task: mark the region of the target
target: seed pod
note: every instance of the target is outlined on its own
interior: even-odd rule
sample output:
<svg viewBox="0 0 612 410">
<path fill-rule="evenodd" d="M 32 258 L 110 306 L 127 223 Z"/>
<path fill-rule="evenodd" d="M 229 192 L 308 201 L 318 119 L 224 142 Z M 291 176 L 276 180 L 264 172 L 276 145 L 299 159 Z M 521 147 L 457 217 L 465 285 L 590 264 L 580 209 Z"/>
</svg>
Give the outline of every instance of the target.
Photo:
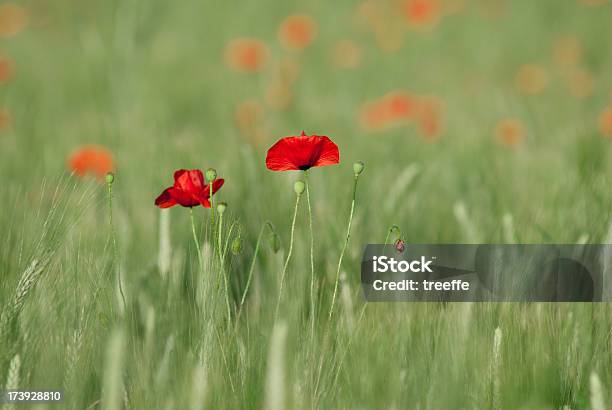
<svg viewBox="0 0 612 410">
<path fill-rule="evenodd" d="M 223 215 L 227 207 L 227 204 L 224 202 L 220 202 L 217 206 L 217 210 L 219 214 L 219 215 Z"/>
<path fill-rule="evenodd" d="M 110 185 L 113 184 L 115 178 L 113 173 L 109 172 L 106 175 L 105 180 L 106 178 L 106 183 Z"/>
<path fill-rule="evenodd" d="M 209 183 L 213 181 L 217 178 L 217 172 L 214 168 L 210 168 L 206 170 L 205 175 L 206 179 Z"/>
<path fill-rule="evenodd" d="M 303 181 L 299 180 L 294 183 L 294 190 L 299 197 L 305 190 L 305 184 Z"/>
<path fill-rule="evenodd" d="M 353 168 L 355 176 L 356 176 L 360 175 L 363 171 L 365 167 L 365 166 L 364 162 L 360 161 L 358 161 L 353 164 Z"/>
</svg>

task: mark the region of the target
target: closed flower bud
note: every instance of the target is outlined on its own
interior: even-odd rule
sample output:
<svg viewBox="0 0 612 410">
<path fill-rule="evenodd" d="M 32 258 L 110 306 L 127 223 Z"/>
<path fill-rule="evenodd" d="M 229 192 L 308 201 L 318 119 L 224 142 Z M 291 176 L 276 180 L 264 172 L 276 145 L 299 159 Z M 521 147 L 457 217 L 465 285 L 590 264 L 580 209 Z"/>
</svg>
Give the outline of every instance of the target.
<svg viewBox="0 0 612 410">
<path fill-rule="evenodd" d="M 280 236 L 275 232 L 273 232 L 270 236 L 270 245 L 274 253 L 276 253 L 280 250 L 281 244 Z"/>
<path fill-rule="evenodd" d="M 241 253 L 242 247 L 242 242 L 240 236 L 237 236 L 232 242 L 231 246 L 231 250 L 234 255 L 237 255 Z"/>
<path fill-rule="evenodd" d="M 217 210 L 219 214 L 219 215 L 223 215 L 227 207 L 227 204 L 224 202 L 220 202 L 217 206 Z"/>
<path fill-rule="evenodd" d="M 294 183 L 294 190 L 298 196 L 302 194 L 304 194 L 303 193 L 305 189 L 305 184 L 303 181 L 299 180 Z"/>
<path fill-rule="evenodd" d="M 206 170 L 205 175 L 207 181 L 210 182 L 214 181 L 217 177 L 217 173 L 215 169 L 214 168 L 210 168 Z"/>
<path fill-rule="evenodd" d="M 403 240 L 402 239 L 398 239 L 395 243 L 395 248 L 399 253 L 403 252 L 405 248 L 405 244 Z"/>
<path fill-rule="evenodd" d="M 353 164 L 353 168 L 355 176 L 356 176 L 360 175 L 363 171 L 365 166 L 364 162 L 360 161 L 358 161 Z"/>
<path fill-rule="evenodd" d="M 114 182 L 114 178 L 115 178 L 113 173 L 109 172 L 108 174 L 107 172 L 105 179 L 106 179 L 106 183 L 110 185 L 111 184 Z"/>
</svg>

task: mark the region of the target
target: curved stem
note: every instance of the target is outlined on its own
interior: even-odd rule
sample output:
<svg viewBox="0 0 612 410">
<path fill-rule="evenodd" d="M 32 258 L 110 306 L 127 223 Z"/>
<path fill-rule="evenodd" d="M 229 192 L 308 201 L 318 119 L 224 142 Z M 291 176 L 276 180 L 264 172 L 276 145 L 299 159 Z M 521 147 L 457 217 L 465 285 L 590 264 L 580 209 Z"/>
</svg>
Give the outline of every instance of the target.
<svg viewBox="0 0 612 410">
<path fill-rule="evenodd" d="M 112 183 L 107 183 L 108 189 L 108 198 L 109 218 L 109 222 L 111 233 L 111 237 L 113 249 L 113 263 L 115 266 L 117 277 L 118 285 L 125 311 L 127 307 L 126 301 L 122 286 L 121 270 L 120 263 L 118 257 L 118 249 L 116 237 L 116 233 L 114 227 L 113 219 L 112 202 Z"/>
<path fill-rule="evenodd" d="M 226 304 L 228 319 L 228 324 L 231 317 L 231 310 L 229 300 L 229 292 L 230 292 L 228 279 L 224 267 L 224 256 L 222 250 L 222 227 L 223 217 L 222 213 L 219 213 L 218 239 L 219 252 L 221 275 L 223 276 L 225 288 L 225 294 Z"/>
<path fill-rule="evenodd" d="M 200 270 L 201 272 L 203 269 L 203 267 L 202 252 L 196 232 L 194 216 L 193 208 L 191 207 L 189 208 L 190 212 L 190 218 L 193 238 L 197 253 Z"/>
<path fill-rule="evenodd" d="M 338 288 L 340 271 L 343 258 L 349 243 L 353 216 L 355 206 L 358 177 L 359 176 L 355 175 L 354 180 L 352 201 L 350 211 L 345 241 L 338 261 L 334 290 L 330 309 L 328 319 L 331 320 L 334 308 Z"/>
<path fill-rule="evenodd" d="M 315 296 L 314 287 L 315 283 L 314 260 L 314 241 L 312 219 L 312 213 L 310 197 L 309 191 L 308 172 L 304 170 L 304 176 L 306 188 L 306 192 L 308 207 L 309 226 L 310 242 L 310 260 L 311 274 L 310 293 L 311 315 L 311 329 L 313 337 L 314 335 L 314 328 L 316 312 L 315 303 Z"/>
<path fill-rule="evenodd" d="M 297 195 L 297 197 L 291 227 L 290 242 L 287 257 L 285 262 L 283 268 L 281 275 L 281 281 L 280 285 L 278 298 L 275 313 L 275 322 L 278 315 L 279 308 L 282 295 L 283 285 L 286 272 L 292 253 L 294 237 L 295 225 L 297 215 L 298 207 L 301 195 Z"/>
<path fill-rule="evenodd" d="M 253 274 L 256 260 L 258 253 L 261 241 L 265 229 L 267 225 L 271 231 L 274 232 L 271 223 L 268 221 L 261 227 L 256 244 L 252 261 L 250 267 L 246 285 L 242 295 L 239 308 L 241 312 L 247 294 L 249 289 Z"/>
</svg>

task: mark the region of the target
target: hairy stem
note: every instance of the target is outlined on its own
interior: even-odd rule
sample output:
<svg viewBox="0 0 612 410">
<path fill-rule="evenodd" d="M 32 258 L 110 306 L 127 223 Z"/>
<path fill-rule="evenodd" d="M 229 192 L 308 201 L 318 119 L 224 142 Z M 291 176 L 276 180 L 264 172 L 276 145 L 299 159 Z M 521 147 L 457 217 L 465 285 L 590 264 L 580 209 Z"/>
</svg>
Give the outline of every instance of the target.
<svg viewBox="0 0 612 410">
<path fill-rule="evenodd" d="M 219 212 L 218 240 L 218 244 L 219 252 L 218 252 L 220 260 L 220 266 L 221 274 L 223 277 L 225 289 L 225 296 L 226 304 L 228 319 L 228 324 L 231 318 L 231 311 L 229 299 L 229 292 L 230 292 L 228 279 L 224 267 L 224 256 L 222 250 L 222 230 L 223 214 Z"/>
<path fill-rule="evenodd" d="M 118 285 L 125 311 L 127 307 L 125 296 L 123 291 L 121 273 L 121 269 L 119 260 L 118 255 L 118 249 L 116 235 L 113 220 L 112 182 L 107 183 L 108 191 L 108 200 L 109 218 L 109 222 L 111 234 L 111 238 L 113 250 L 113 264 L 116 270 Z"/>
<path fill-rule="evenodd" d="M 201 248 L 199 242 L 196 232 L 194 216 L 193 208 L 191 206 L 190 209 L 190 218 L 194 244 L 196 248 L 200 270 L 201 272 L 203 269 L 203 265 Z"/>
<path fill-rule="evenodd" d="M 297 215 L 298 207 L 301 195 L 298 194 L 296 200 L 292 222 L 291 228 L 290 241 L 287 257 L 285 261 L 281 275 L 281 279 L 278 298 L 275 313 L 275 322 L 279 314 L 278 313 L 282 296 L 282 292 L 283 288 L 285 275 L 292 253 L 294 239 L 295 225 Z"/>
<path fill-rule="evenodd" d="M 359 176 L 355 175 L 354 180 L 352 200 L 351 205 L 348 223 L 346 235 L 344 243 L 338 262 L 337 267 L 336 276 L 332 301 L 329 313 L 329 319 L 331 320 L 334 308 L 338 288 L 340 272 L 342 261 L 347 248 L 349 243 L 352 223 L 355 205 L 356 200 L 356 196 L 358 177 Z"/>
<path fill-rule="evenodd" d="M 304 170 L 304 177 L 306 188 L 306 192 L 308 208 L 309 227 L 310 243 L 310 261 L 311 273 L 310 294 L 311 316 L 311 333 L 314 338 L 314 327 L 316 315 L 315 298 L 314 286 L 315 286 L 314 258 L 314 241 L 312 219 L 312 213 L 310 197 L 309 191 L 308 172 Z"/>
</svg>

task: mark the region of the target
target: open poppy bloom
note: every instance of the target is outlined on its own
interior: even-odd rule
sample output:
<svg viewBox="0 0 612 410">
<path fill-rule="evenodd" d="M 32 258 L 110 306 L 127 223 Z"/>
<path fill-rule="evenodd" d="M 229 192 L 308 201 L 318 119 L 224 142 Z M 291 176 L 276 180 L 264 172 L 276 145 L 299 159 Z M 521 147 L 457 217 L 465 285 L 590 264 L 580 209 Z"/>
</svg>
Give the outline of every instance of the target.
<svg viewBox="0 0 612 410">
<path fill-rule="evenodd" d="M 300 170 L 305 171 L 312 167 L 334 165 L 339 163 L 339 151 L 337 145 L 326 136 L 321 136 L 313 135 L 308 137 L 303 130 L 300 136 L 293 136 L 285 137 L 276 142 L 268 151 L 266 159 L 266 164 L 267 168 L 273 171 Z"/>
<path fill-rule="evenodd" d="M 192 207 L 200 205 L 206 208 L 211 208 L 210 197 L 210 185 L 205 184 L 202 171 L 198 170 L 189 170 L 181 169 L 174 172 L 174 185 L 164 190 L 155 200 L 155 205 L 161 208 L 168 208 L 176 205 L 180 205 L 184 207 Z M 221 188 L 224 183 L 224 179 L 216 179 L 213 183 L 213 196 Z"/>
</svg>

